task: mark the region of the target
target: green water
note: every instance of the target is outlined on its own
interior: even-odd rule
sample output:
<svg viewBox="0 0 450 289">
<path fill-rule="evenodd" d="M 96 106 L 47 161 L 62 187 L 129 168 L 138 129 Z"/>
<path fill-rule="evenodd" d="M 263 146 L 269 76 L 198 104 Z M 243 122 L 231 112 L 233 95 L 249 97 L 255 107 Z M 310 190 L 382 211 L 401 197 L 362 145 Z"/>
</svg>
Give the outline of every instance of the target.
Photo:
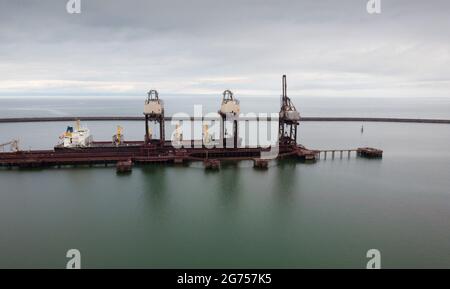
<svg viewBox="0 0 450 289">
<path fill-rule="evenodd" d="M 97 268 L 135 267 L 166 268 L 179 267 L 288 268 L 366 268 L 366 250 L 373 248 L 380 250 L 382 267 L 450 267 L 450 129 L 449 125 L 367 123 L 362 136 L 359 123 L 303 123 L 300 130 L 301 142 L 311 148 L 345 148 L 370 145 L 384 149 L 383 160 L 368 160 L 356 157 L 321 160 L 315 163 L 303 163 L 291 161 L 272 162 L 266 171 L 254 170 L 248 162 L 224 165 L 219 172 L 205 172 L 200 162 L 185 167 L 154 165 L 135 167 L 130 175 L 117 176 L 114 168 L 70 168 L 43 170 L 0 170 L 0 267 L 49 267 L 64 268 L 67 261 L 66 251 L 72 247 L 81 251 L 82 267 Z"/>
</svg>

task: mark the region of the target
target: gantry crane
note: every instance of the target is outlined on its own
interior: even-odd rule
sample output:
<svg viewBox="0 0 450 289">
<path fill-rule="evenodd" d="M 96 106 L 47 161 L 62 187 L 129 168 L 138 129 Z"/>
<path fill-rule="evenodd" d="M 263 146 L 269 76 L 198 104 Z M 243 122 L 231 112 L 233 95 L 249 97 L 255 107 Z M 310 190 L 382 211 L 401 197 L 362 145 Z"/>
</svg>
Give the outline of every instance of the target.
<svg viewBox="0 0 450 289">
<path fill-rule="evenodd" d="M 160 134 L 159 145 L 163 145 L 165 140 L 165 136 L 164 113 L 164 108 L 163 101 L 159 97 L 157 90 L 151 90 L 147 93 L 148 95 L 144 105 L 145 125 L 145 144 L 148 145 L 151 140 L 150 132 L 148 122 L 153 120 L 155 123 L 159 123 Z"/>
<path fill-rule="evenodd" d="M 223 142 L 223 146 L 225 149 L 227 138 L 226 127 L 225 125 L 226 121 L 232 121 L 233 126 L 232 130 L 233 130 L 232 134 L 234 139 L 234 148 L 238 148 L 238 122 L 237 117 L 240 112 L 240 105 L 239 100 L 235 99 L 233 93 L 229 90 L 225 90 L 223 93 L 222 104 L 218 114 L 222 117 L 221 124 L 220 135 Z"/>
<path fill-rule="evenodd" d="M 297 126 L 299 125 L 300 115 L 293 104 L 290 99 L 287 95 L 287 86 L 286 75 L 283 75 L 282 82 L 282 87 L 281 106 L 279 116 L 279 145 L 297 145 Z"/>
</svg>

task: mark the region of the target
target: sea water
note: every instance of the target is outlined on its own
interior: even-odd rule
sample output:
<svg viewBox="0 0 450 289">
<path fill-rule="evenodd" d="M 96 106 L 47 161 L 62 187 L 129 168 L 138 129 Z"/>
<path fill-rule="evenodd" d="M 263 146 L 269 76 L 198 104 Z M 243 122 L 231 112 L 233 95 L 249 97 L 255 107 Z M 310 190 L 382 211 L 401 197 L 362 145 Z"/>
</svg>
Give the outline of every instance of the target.
<svg viewBox="0 0 450 289">
<path fill-rule="evenodd" d="M 186 166 L 158 165 L 136 166 L 130 175 L 117 175 L 113 167 L 16 170 L 0 169 L 0 267 L 36 267 L 65 268 L 67 250 L 74 248 L 80 250 L 82 268 L 173 268 L 212 267 L 255 268 L 366 268 L 368 250 L 374 248 L 380 251 L 382 268 L 450 267 L 450 125 L 441 124 L 333 122 L 303 122 L 299 128 L 299 142 L 312 149 L 344 149 L 368 146 L 384 149 L 383 159 L 374 160 L 336 155 L 334 161 L 329 157 L 313 163 L 304 163 L 288 160 L 271 162 L 268 170 L 255 170 L 249 162 L 224 164 L 219 172 L 206 172 L 201 163 L 192 163 Z M 450 101 L 443 99 L 418 99 L 298 98 L 293 100 L 302 116 L 345 116 L 450 118 Z M 139 98 L 89 99 L 22 98 L 18 99 L 0 99 L 0 117 L 142 115 L 143 100 Z M 19 137 L 22 149 L 49 149 L 58 141 L 58 137 L 71 122 L 0 124 L 0 143 Z M 125 137 L 129 140 L 143 139 L 144 126 L 143 122 L 87 122 L 96 140 L 110 140 L 117 124 L 124 127 Z M 183 98 L 169 97 L 165 100 L 167 116 L 180 111 L 193 114 L 193 104 L 202 104 L 205 112 L 216 112 L 221 100 L 216 97 Z M 278 112 L 278 98 L 240 98 L 243 112 Z"/>
</svg>

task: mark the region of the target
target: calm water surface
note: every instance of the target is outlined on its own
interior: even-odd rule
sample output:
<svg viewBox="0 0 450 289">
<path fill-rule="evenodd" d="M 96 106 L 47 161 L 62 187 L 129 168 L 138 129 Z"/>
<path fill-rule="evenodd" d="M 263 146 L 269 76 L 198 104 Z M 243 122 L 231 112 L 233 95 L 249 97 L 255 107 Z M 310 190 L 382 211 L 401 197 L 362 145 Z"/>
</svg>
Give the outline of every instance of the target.
<svg viewBox="0 0 450 289">
<path fill-rule="evenodd" d="M 205 172 L 201 164 L 193 163 L 186 167 L 154 165 L 135 167 L 131 175 L 117 176 L 114 168 L 68 168 L 40 170 L 0 170 L 0 267 L 65 267 L 67 250 L 75 247 L 82 252 L 82 267 L 187 267 L 274 267 L 317 268 L 340 267 L 364 268 L 367 261 L 365 255 L 368 249 L 376 248 L 381 251 L 383 267 L 450 267 L 450 126 L 431 124 L 364 123 L 364 134 L 360 132 L 361 123 L 321 123 L 307 122 L 300 125 L 300 142 L 311 148 L 348 148 L 368 145 L 384 149 L 383 160 L 369 160 L 353 157 L 322 160 L 311 164 L 292 161 L 272 162 L 268 171 L 254 170 L 248 162 L 225 164 L 219 172 Z M 22 147 L 47 148 L 54 144 L 67 123 L 41 123 L 37 124 L 0 124 L 0 142 L 20 135 Z M 69 111 L 68 104 L 61 101 L 52 113 L 47 111 L 52 104 L 41 100 L 29 104 L 0 100 L 1 117 L 36 115 L 81 115 L 83 105 Z M 401 112 L 398 116 L 446 117 L 445 102 L 424 107 L 425 112 L 414 108 Z M 109 114 L 138 115 L 140 108 L 131 108 L 112 102 L 105 111 L 101 106 L 89 105 L 89 114 Z M 115 123 L 88 123 L 97 139 L 109 139 L 114 131 Z M 320 102 L 311 104 L 307 116 L 316 116 L 322 105 L 334 115 L 351 115 L 338 106 Z M 128 140 L 140 138 L 143 131 L 143 123 L 123 123 Z M 396 107 L 389 103 L 380 104 L 369 116 L 384 116 Z M 270 111 L 271 105 L 258 107 L 257 111 Z M 209 103 L 212 111 L 218 107 L 215 100 Z M 301 102 L 297 101 L 297 107 L 301 110 Z"/>
</svg>

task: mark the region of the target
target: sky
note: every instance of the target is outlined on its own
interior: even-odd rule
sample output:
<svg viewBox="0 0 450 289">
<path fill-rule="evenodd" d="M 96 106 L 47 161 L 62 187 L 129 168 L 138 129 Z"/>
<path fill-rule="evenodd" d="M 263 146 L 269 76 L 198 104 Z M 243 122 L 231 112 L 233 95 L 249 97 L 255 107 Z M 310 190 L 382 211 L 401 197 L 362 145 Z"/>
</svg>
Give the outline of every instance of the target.
<svg viewBox="0 0 450 289">
<path fill-rule="evenodd" d="M 216 95 L 229 88 L 238 96 L 278 96 L 281 91 L 281 75 L 287 74 L 289 95 L 318 97 L 450 97 L 450 0 L 381 0 L 381 14 L 369 14 L 366 9 L 368 0 L 226 0 L 125 0 L 81 0 L 81 14 L 69 14 L 66 10 L 67 0 L 0 0 L 0 97 L 35 96 L 144 96 L 149 89 L 157 89 L 161 95 Z"/>
</svg>

